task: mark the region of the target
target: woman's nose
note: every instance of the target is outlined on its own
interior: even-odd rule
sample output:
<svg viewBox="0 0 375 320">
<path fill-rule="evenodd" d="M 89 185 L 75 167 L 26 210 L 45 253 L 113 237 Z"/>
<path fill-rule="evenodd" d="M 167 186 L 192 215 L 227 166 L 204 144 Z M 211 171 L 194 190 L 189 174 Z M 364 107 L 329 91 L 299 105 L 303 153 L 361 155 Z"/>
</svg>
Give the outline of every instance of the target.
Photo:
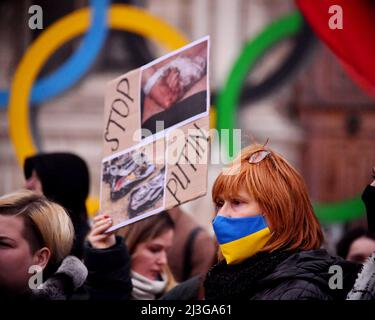
<svg viewBox="0 0 375 320">
<path fill-rule="evenodd" d="M 158 261 L 159 265 L 166 265 L 168 261 L 167 260 L 167 255 L 166 251 L 162 251 L 159 256 Z"/>
</svg>

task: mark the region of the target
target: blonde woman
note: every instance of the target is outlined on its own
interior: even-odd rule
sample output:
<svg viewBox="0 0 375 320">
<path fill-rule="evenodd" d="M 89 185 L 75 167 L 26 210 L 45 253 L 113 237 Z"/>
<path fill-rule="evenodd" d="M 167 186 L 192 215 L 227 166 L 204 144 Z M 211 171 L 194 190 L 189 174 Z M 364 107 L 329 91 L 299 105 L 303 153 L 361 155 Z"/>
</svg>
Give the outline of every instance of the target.
<svg viewBox="0 0 375 320">
<path fill-rule="evenodd" d="M 0 197 L 0 295 L 12 298 L 23 297 L 27 299 L 32 296 L 51 295 L 50 299 L 56 299 L 66 298 L 63 285 L 60 280 L 64 278 L 71 282 L 75 288 L 82 285 L 86 277 L 86 270 L 77 258 L 72 257 L 68 260 L 64 260 L 68 255 L 73 244 L 74 230 L 69 216 L 61 206 L 48 200 L 42 195 L 26 190 L 22 190 Z M 50 286 L 55 288 L 50 292 L 48 286 L 39 283 L 48 281 L 52 274 L 58 281 Z M 35 281 L 30 280 L 31 276 L 35 276 Z M 33 274 L 38 271 L 38 275 Z"/>
<path fill-rule="evenodd" d="M 157 299 L 174 287 L 176 283 L 168 265 L 167 252 L 172 245 L 174 236 L 174 222 L 166 211 L 160 214 L 146 219 L 128 227 L 123 233 L 131 258 L 131 275 L 133 287 L 132 298 L 138 300 L 152 300 Z"/>
</svg>

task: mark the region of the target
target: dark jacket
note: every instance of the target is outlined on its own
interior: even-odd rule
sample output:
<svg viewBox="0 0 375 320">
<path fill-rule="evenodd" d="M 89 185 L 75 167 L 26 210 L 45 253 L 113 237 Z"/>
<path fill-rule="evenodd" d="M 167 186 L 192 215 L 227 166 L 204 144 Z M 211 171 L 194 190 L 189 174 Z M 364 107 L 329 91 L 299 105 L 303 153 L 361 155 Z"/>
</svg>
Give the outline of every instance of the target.
<svg viewBox="0 0 375 320">
<path fill-rule="evenodd" d="M 375 251 L 367 260 L 364 264 L 362 269 L 358 276 L 352 289 L 347 296 L 347 300 L 375 300 Z"/>
<path fill-rule="evenodd" d="M 26 179 L 30 178 L 33 170 L 35 170 L 41 182 L 44 195 L 49 199 L 56 202 L 65 208 L 70 216 L 75 230 L 75 238 L 71 254 L 76 256 L 82 259 L 84 240 L 90 229 L 88 223 L 87 212 L 85 202 L 89 192 L 89 172 L 85 161 L 75 154 L 67 153 L 50 153 L 46 154 L 39 154 L 26 159 L 24 165 L 24 174 Z"/>
<path fill-rule="evenodd" d="M 228 265 L 224 262 L 217 264 L 210 270 L 204 283 L 206 300 L 223 299 L 277 300 L 343 300 L 352 287 L 359 271 L 360 266 L 337 257 L 331 256 L 323 249 L 315 250 L 290 253 L 283 252 L 265 253 L 260 253 L 237 265 Z M 330 266 L 339 265 L 343 271 L 343 289 L 331 289 L 329 285 L 330 279 L 336 272 L 329 273 Z"/>
<path fill-rule="evenodd" d="M 364 202 L 366 209 L 368 225 L 368 229 L 370 233 L 374 233 L 375 235 L 375 187 L 368 184 L 362 194 L 362 201 Z"/>
<path fill-rule="evenodd" d="M 125 300 L 130 299 L 132 290 L 132 284 L 130 274 L 130 256 L 122 238 L 117 236 L 116 239 L 116 243 L 113 247 L 106 249 L 93 249 L 89 243 L 85 243 L 84 260 L 85 264 L 88 270 L 88 276 L 85 285 L 85 289 L 88 293 L 90 300 Z"/>
<path fill-rule="evenodd" d="M 197 275 L 183 282 L 176 286 L 161 297 L 160 300 L 181 300 L 190 301 L 201 300 L 201 294 L 203 281 L 204 275 Z"/>
</svg>

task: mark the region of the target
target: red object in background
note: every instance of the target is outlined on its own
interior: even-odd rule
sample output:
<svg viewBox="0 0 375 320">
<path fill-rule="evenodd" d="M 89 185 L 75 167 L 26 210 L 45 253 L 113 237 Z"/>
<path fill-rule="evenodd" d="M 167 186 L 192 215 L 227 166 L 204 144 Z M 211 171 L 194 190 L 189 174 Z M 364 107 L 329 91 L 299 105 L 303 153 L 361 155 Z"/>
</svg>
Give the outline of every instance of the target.
<svg viewBox="0 0 375 320">
<path fill-rule="evenodd" d="M 375 0 L 295 0 L 302 13 L 315 32 L 334 53 L 341 61 L 351 77 L 355 81 L 375 99 Z M 330 19 L 336 13 L 330 13 L 329 8 L 334 5 L 342 7 L 343 29 L 331 29 L 329 23 Z"/>
</svg>

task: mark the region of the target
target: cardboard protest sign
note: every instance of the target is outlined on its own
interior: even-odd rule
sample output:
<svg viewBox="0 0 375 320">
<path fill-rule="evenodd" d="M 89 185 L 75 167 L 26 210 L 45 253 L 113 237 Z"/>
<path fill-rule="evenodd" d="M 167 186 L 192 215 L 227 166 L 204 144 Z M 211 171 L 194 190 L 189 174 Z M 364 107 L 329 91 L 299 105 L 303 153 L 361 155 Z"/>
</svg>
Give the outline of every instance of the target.
<svg viewBox="0 0 375 320">
<path fill-rule="evenodd" d="M 113 230 L 207 194 L 207 169 L 209 150 L 209 68 L 208 64 L 209 50 L 209 38 L 205 37 L 110 82 L 107 87 L 105 99 L 103 153 L 101 183 L 101 211 L 112 216 L 114 223 Z"/>
<path fill-rule="evenodd" d="M 171 208 L 193 199 L 197 198 L 206 194 L 207 188 L 207 167 L 209 134 L 209 121 L 208 117 L 202 117 L 183 126 L 169 133 L 166 140 L 167 149 L 167 154 L 166 158 L 169 165 L 166 178 L 166 200 L 165 202 L 166 208 Z"/>
<path fill-rule="evenodd" d="M 139 84 L 141 72 L 139 68 L 110 82 L 107 87 L 105 98 L 104 120 L 105 120 L 103 152 L 103 156 L 106 157 L 122 151 L 135 144 L 134 135 L 140 127 L 139 121 L 140 115 L 140 93 Z"/>
</svg>

